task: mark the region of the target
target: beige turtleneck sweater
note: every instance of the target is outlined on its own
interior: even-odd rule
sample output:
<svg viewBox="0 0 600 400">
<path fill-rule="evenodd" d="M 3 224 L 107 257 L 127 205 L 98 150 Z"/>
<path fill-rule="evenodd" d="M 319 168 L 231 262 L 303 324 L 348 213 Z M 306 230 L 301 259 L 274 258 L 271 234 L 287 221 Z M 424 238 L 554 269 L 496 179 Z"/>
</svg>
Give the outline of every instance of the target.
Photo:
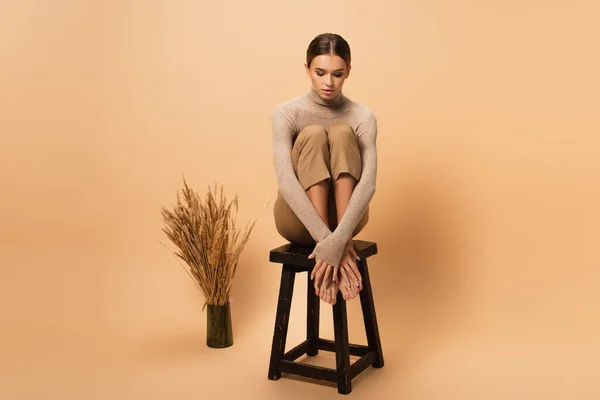
<svg viewBox="0 0 600 400">
<path fill-rule="evenodd" d="M 377 159 L 376 145 L 377 129 L 376 116 L 370 109 L 349 99 L 341 91 L 334 99 L 324 100 L 312 88 L 308 93 L 291 99 L 277 105 L 272 112 L 272 127 L 273 131 L 272 144 L 274 165 L 281 195 L 307 229 L 317 243 L 314 252 L 316 256 L 337 267 L 344 253 L 345 246 L 366 209 L 376 189 Z M 306 126 L 316 124 L 328 129 L 331 124 L 340 122 L 347 123 L 353 128 L 358 137 L 362 164 L 362 173 L 344 214 L 333 234 L 320 217 L 294 173 L 291 156 L 293 139 Z"/>
</svg>

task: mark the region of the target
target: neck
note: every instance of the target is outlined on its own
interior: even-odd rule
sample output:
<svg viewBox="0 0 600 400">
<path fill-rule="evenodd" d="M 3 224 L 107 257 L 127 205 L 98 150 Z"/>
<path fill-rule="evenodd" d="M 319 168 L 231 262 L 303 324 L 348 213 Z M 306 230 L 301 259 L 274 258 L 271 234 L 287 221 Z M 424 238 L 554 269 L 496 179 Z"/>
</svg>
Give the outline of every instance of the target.
<svg viewBox="0 0 600 400">
<path fill-rule="evenodd" d="M 308 98 L 313 102 L 322 106 L 337 108 L 345 104 L 346 98 L 342 92 L 342 91 L 338 92 L 334 98 L 328 99 L 323 99 L 311 86 L 311 88 L 308 94 Z"/>
</svg>

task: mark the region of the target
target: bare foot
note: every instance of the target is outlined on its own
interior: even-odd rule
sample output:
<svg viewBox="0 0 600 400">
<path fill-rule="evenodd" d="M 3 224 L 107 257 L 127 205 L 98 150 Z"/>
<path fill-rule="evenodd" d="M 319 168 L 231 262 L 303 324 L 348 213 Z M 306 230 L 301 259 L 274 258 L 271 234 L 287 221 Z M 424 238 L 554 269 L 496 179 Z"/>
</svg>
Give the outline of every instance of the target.
<svg viewBox="0 0 600 400">
<path fill-rule="evenodd" d="M 340 268 L 338 278 L 339 285 L 339 289 L 341 292 L 344 300 L 350 300 L 354 298 L 359 294 L 360 288 L 356 286 L 355 282 L 349 278 L 346 272 L 343 268 Z"/>
<path fill-rule="evenodd" d="M 330 273 L 328 277 L 327 275 L 324 279 L 320 289 L 319 296 L 324 301 L 329 304 L 333 305 L 336 303 L 337 295 L 339 288 L 337 283 L 333 281 L 333 277 Z"/>
</svg>

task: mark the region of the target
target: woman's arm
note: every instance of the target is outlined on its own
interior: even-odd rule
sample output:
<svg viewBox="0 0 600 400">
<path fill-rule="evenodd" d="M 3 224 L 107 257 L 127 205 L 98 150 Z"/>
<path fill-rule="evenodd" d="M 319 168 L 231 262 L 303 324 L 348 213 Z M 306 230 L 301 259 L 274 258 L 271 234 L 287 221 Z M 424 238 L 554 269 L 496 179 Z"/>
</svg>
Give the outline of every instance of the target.
<svg viewBox="0 0 600 400">
<path fill-rule="evenodd" d="M 318 243 L 314 252 L 331 265 L 338 266 L 341 259 L 345 251 L 345 247 L 353 232 L 366 210 L 375 192 L 376 187 L 377 165 L 377 153 L 376 149 L 377 129 L 377 123 L 375 115 L 370 111 L 364 121 L 357 126 L 357 135 L 359 140 L 362 164 L 362 170 L 360 179 L 354 189 L 350 200 L 342 218 L 334 232 L 325 239 Z"/>
<path fill-rule="evenodd" d="M 298 179 L 293 169 L 292 158 L 292 144 L 294 131 L 291 121 L 287 116 L 285 110 L 279 104 L 272 112 L 272 128 L 273 132 L 272 143 L 274 165 L 281 195 L 306 228 L 317 243 L 321 241 L 332 233 L 320 217 Z"/>
</svg>

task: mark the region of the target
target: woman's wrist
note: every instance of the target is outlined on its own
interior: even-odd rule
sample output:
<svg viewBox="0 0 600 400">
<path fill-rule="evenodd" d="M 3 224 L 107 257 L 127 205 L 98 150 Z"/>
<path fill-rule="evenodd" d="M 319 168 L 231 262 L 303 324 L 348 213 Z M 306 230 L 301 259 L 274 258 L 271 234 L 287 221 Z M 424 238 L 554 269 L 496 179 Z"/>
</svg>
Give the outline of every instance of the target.
<svg viewBox="0 0 600 400">
<path fill-rule="evenodd" d="M 340 240 L 340 236 L 339 232 L 334 232 L 322 241 L 318 243 L 315 247 L 314 253 L 324 260 L 329 264 L 334 266 L 338 266 L 340 261 L 343 256 L 348 250 L 348 243 Z"/>
</svg>

